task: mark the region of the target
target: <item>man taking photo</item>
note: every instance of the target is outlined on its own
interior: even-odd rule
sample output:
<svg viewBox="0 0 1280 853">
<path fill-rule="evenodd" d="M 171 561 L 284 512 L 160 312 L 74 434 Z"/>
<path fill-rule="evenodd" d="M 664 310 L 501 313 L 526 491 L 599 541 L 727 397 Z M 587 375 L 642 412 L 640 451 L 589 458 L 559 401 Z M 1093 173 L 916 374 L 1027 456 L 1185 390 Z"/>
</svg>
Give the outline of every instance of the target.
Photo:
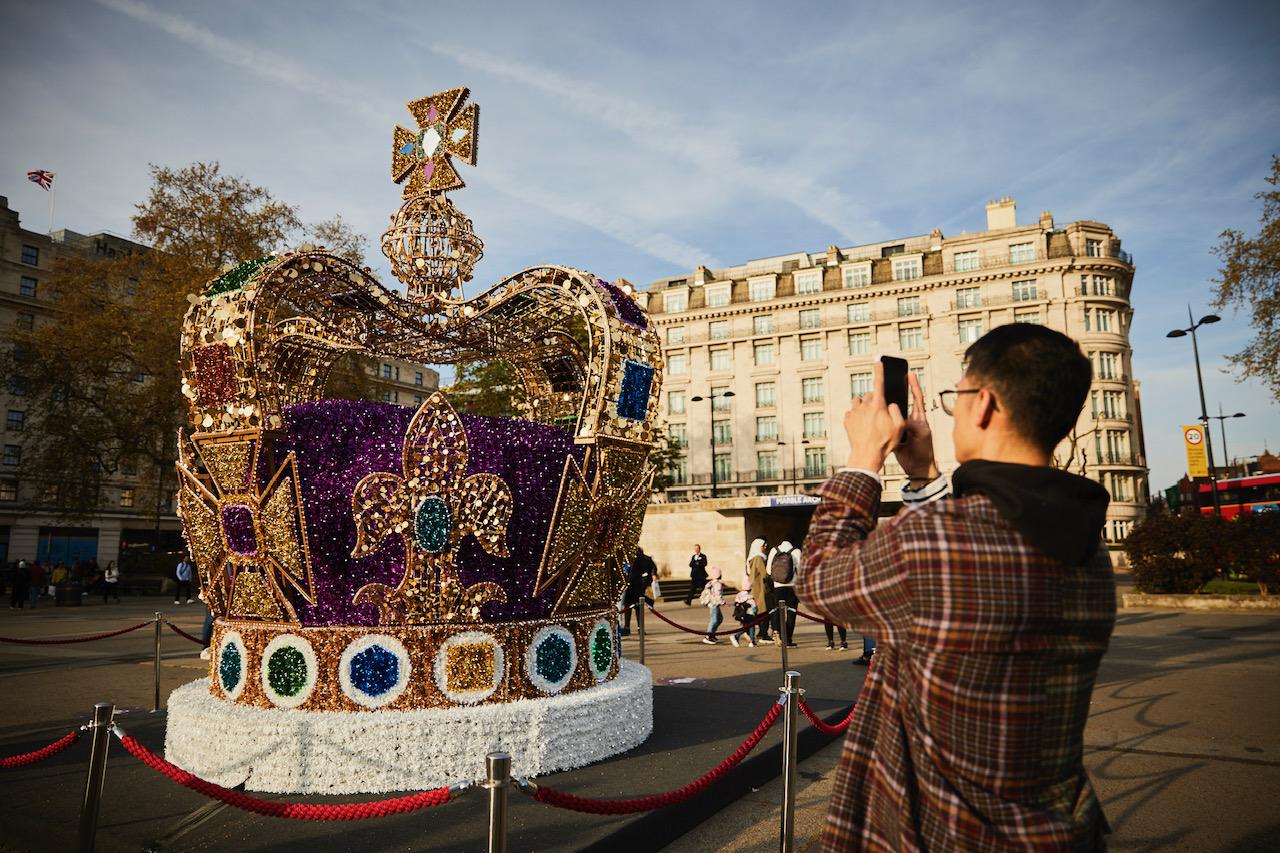
<svg viewBox="0 0 1280 853">
<path fill-rule="evenodd" d="M 1097 670 L 1115 622 L 1115 590 L 1109 555 L 1099 541 L 1109 497 L 1095 481 L 1050 468 L 1053 449 L 1074 427 L 1091 383 L 1091 365 L 1071 338 L 1041 326 L 1014 323 L 994 329 L 966 350 L 967 369 L 957 387 L 940 394 L 943 410 L 954 417 L 955 470 L 950 489 L 936 467 L 922 391 L 912 374 L 910 418 L 883 400 L 883 366 L 876 365 L 874 391 L 855 400 L 844 421 L 851 448 L 848 464 L 823 485 L 806 541 L 798 594 L 819 615 L 874 636 L 878 648 L 844 744 L 823 839 L 824 850 L 969 851 L 1104 849 L 1107 824 L 1082 762 L 1082 738 Z M 881 468 L 891 451 L 910 478 L 902 512 L 878 525 Z"/>
</svg>

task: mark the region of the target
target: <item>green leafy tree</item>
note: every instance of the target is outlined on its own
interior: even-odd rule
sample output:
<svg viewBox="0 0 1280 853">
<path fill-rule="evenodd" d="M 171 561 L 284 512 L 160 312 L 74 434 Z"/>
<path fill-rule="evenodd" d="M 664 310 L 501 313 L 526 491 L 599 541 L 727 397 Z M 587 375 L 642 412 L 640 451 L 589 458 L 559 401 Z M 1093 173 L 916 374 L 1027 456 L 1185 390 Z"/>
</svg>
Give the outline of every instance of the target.
<svg viewBox="0 0 1280 853">
<path fill-rule="evenodd" d="M 1255 194 L 1262 204 L 1259 232 L 1251 238 L 1234 229 L 1224 230 L 1214 251 L 1222 263 L 1216 282 L 1216 308 L 1248 308 L 1254 336 L 1242 350 L 1229 358 L 1241 376 L 1259 378 L 1267 383 L 1276 399 L 1280 399 L 1280 156 L 1273 156 L 1270 175 L 1264 180 L 1273 188 Z"/>
</svg>

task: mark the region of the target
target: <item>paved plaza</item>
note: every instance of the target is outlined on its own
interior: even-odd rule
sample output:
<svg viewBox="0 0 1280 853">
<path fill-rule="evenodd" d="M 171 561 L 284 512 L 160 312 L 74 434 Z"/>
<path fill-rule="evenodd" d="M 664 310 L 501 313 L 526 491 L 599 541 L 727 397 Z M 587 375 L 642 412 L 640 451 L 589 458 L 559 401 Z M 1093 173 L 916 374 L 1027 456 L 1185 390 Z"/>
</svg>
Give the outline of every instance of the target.
<svg viewBox="0 0 1280 853">
<path fill-rule="evenodd" d="M 1114 850 L 1260 851 L 1276 849 L 1280 822 L 1275 804 L 1280 785 L 1280 738 L 1274 718 L 1280 692 L 1280 616 L 1123 609 L 1093 697 L 1085 761 L 1114 829 Z M 586 796 L 627 797 L 677 789 L 720 762 L 751 731 L 774 699 L 781 680 L 777 646 L 735 649 L 726 642 L 712 648 L 651 618 L 646 661 L 655 675 L 655 733 L 643 747 L 604 763 L 546 778 L 552 786 Z M 443 807 L 366 823 L 322 824 L 267 818 L 223 808 L 193 833 L 174 834 L 177 823 L 208 801 L 147 769 L 113 743 L 102 814 L 99 850 L 134 850 L 163 838 L 165 850 L 443 850 L 483 850 L 485 817 L 482 797 L 475 791 Z M 149 627 L 119 637 L 71 646 L 0 646 L 0 678 L 7 711 L 0 723 L 0 755 L 14 755 L 49 742 L 86 718 L 92 702 L 110 700 L 127 709 L 121 723 L 157 752 L 163 744 L 164 714 L 151 714 L 153 636 Z M 779 783 L 762 777 L 733 802 L 721 803 L 709 793 L 673 815 L 604 817 L 557 811 L 512 794 L 511 850 L 657 849 L 681 851 L 777 849 Z M 0 771 L 0 850 L 46 850 L 72 847 L 88 745 L 82 742 L 50 760 L 24 769 Z M 84 607 L 0 612 L 0 636 L 53 638 L 93 633 L 142 621 L 158 609 L 188 632 L 197 633 L 204 613 L 199 605 L 174 605 L 167 599 L 135 599 L 105 606 L 91 599 Z M 801 621 L 790 665 L 801 672 L 809 701 L 823 714 L 836 713 L 856 697 L 864 669 L 851 663 L 857 652 L 826 652 L 821 626 Z M 796 849 L 812 849 L 821 826 L 839 746 L 812 739 L 801 770 Z M 167 630 L 163 634 L 162 693 L 204 674 L 197 646 Z M 666 602 L 661 612 L 690 627 L 702 627 L 705 610 Z M 765 756 L 780 740 L 781 725 L 769 733 L 753 755 Z M 624 651 L 636 655 L 634 634 Z"/>
</svg>

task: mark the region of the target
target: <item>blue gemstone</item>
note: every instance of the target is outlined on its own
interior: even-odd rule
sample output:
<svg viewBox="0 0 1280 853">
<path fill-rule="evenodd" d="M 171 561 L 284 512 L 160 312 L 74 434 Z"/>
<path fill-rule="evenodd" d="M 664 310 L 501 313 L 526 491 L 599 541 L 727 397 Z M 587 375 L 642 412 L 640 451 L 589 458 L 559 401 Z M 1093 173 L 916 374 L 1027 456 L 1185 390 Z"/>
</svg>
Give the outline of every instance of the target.
<svg viewBox="0 0 1280 853">
<path fill-rule="evenodd" d="M 647 414 L 654 371 L 653 366 L 630 360 L 625 360 L 622 384 L 617 403 L 617 413 L 619 417 L 643 422 Z"/>
<path fill-rule="evenodd" d="M 219 667 L 219 678 L 224 691 L 229 692 L 235 689 L 241 681 L 243 667 L 241 655 L 238 646 L 232 642 L 224 647 L 220 656 Z"/>
<path fill-rule="evenodd" d="M 374 645 L 353 656 L 350 662 L 350 679 L 352 684 L 363 693 L 372 697 L 378 697 L 395 687 L 399 678 L 399 659 L 395 654 L 381 646 Z"/>
<path fill-rule="evenodd" d="M 400 153 L 407 155 L 411 155 L 415 152 L 416 142 L 411 141 L 404 144 L 400 149 Z"/>
<path fill-rule="evenodd" d="M 451 518 L 448 506 L 442 498 L 433 495 L 426 498 L 418 508 L 415 519 L 415 538 L 420 547 L 432 554 L 441 552 L 448 544 L 451 525 Z"/>
<path fill-rule="evenodd" d="M 564 680 L 570 672 L 570 659 L 572 650 L 570 644 L 561 636 L 557 634 L 551 634 L 544 639 L 535 650 L 535 671 L 543 678 L 553 684 L 557 684 Z"/>
</svg>

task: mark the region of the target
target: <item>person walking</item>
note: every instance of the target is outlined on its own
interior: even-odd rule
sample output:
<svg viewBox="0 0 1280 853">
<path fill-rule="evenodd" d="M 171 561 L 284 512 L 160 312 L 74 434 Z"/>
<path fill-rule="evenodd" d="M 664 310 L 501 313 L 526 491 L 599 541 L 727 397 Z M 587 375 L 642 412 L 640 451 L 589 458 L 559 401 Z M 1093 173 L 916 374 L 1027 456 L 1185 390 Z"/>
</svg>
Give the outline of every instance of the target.
<svg viewBox="0 0 1280 853">
<path fill-rule="evenodd" d="M 747 575 L 742 578 L 742 587 L 734 598 L 734 604 L 733 617 L 742 625 L 753 620 L 758 615 L 758 606 L 752 594 L 751 587 L 751 576 Z M 740 647 L 740 639 L 745 632 L 748 636 L 748 643 L 749 647 L 755 647 L 756 627 L 753 625 L 749 627 L 745 627 L 731 635 L 731 642 L 736 647 Z"/>
<path fill-rule="evenodd" d="M 772 623 L 781 643 L 783 636 L 781 619 L 785 618 L 785 639 L 789 647 L 797 647 L 794 637 L 798 600 L 795 588 L 795 582 L 799 566 L 799 554 L 789 542 L 784 540 L 777 548 L 771 551 L 768 557 L 768 576 L 772 582 L 778 608 L 774 613 Z"/>
<path fill-rule="evenodd" d="M 175 604 L 184 603 L 191 604 L 192 582 L 196 569 L 195 564 L 185 555 L 183 559 L 176 568 L 177 587 L 174 600 Z"/>
<path fill-rule="evenodd" d="M 635 555 L 628 568 L 627 583 L 624 593 L 622 604 L 624 615 L 624 625 L 621 636 L 629 636 L 632 610 L 644 597 L 644 592 L 651 582 L 656 573 L 656 566 L 652 559 L 638 546 Z"/>
<path fill-rule="evenodd" d="M 12 587 L 10 603 L 10 609 L 23 609 L 26 603 L 30 581 L 30 568 L 26 560 L 19 560 L 12 576 Z"/>
<path fill-rule="evenodd" d="M 824 622 L 824 628 L 827 641 L 826 650 L 831 651 L 835 649 L 834 640 L 835 631 L 838 630 L 840 641 L 839 650 L 844 651 L 848 650 L 847 639 L 847 629 L 842 625 L 834 626 L 828 622 Z"/>
<path fill-rule="evenodd" d="M 120 600 L 118 590 L 119 586 L 120 572 L 117 566 L 116 561 L 112 560 L 107 565 L 102 578 L 103 602 L 106 605 L 109 596 L 113 596 L 115 601 L 119 604 Z"/>
<path fill-rule="evenodd" d="M 690 585 L 685 600 L 685 605 L 689 606 L 695 594 L 700 594 L 700 590 L 704 587 L 708 578 L 707 569 L 707 556 L 702 553 L 700 545 L 696 543 L 689 563 L 690 569 Z"/>
<path fill-rule="evenodd" d="M 766 543 L 764 539 L 758 538 L 751 543 L 746 563 L 746 575 L 750 578 L 753 595 L 756 599 L 758 608 L 763 602 L 764 612 L 772 611 L 776 606 L 776 597 L 773 585 L 768 573 L 766 558 Z M 772 638 L 770 632 L 771 620 L 766 620 L 760 625 L 759 640 L 762 644 L 771 642 Z"/>
<path fill-rule="evenodd" d="M 717 640 L 714 634 L 721 623 L 723 618 L 721 610 L 723 603 L 723 586 L 721 582 L 721 570 L 716 567 L 708 568 L 708 579 L 704 586 L 699 600 L 701 604 L 709 608 L 709 618 L 706 637 L 701 641 L 705 644 L 717 644 Z"/>
<path fill-rule="evenodd" d="M 1074 429 L 1091 385 L 1091 364 L 1071 338 L 1040 325 L 1016 323 L 994 328 L 965 351 L 966 370 L 955 388 L 940 394 L 943 412 L 952 416 L 955 457 L 960 464 L 948 484 L 937 468 L 921 387 L 914 373 L 908 377 L 913 405 L 909 417 L 885 402 L 883 366 L 874 365 L 872 392 L 855 400 L 843 423 L 850 443 L 849 461 L 820 488 L 798 584 L 800 597 L 822 616 L 876 637 L 877 648 L 844 743 L 822 842 L 823 850 L 1105 850 L 1108 825 L 1083 763 L 1083 736 L 1098 668 L 1116 621 L 1116 595 L 1110 555 L 1101 538 L 1109 497 L 1100 483 L 1051 467 L 1053 449 Z M 880 470 L 891 451 L 910 480 L 903 490 L 904 510 L 880 522 Z"/>
</svg>

